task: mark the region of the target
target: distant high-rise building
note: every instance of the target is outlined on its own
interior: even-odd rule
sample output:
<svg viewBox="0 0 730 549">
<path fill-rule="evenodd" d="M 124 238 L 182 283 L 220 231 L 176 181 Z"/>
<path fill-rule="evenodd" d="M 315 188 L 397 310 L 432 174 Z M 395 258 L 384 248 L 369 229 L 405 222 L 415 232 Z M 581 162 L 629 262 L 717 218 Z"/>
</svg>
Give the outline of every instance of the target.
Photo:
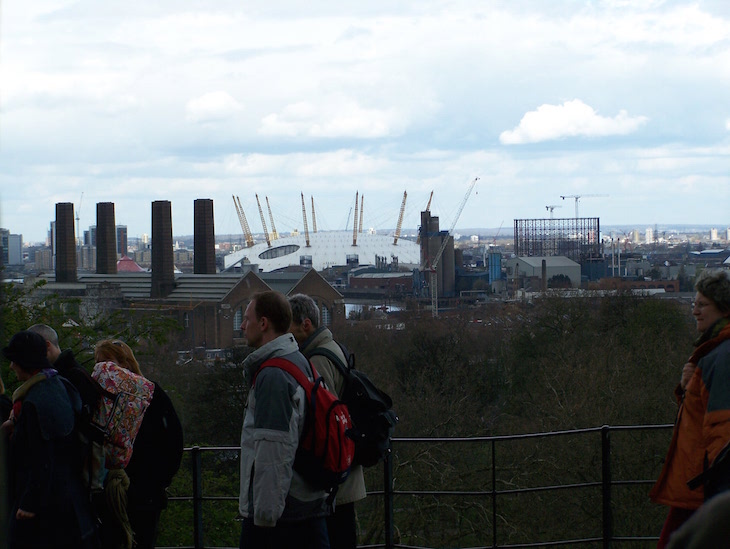
<svg viewBox="0 0 730 549">
<path fill-rule="evenodd" d="M 7 265 L 23 265 L 23 256 L 22 252 L 23 242 L 22 235 L 14 234 L 10 234 L 8 240 L 8 260 Z"/>
<path fill-rule="evenodd" d="M 48 234 L 47 245 L 51 250 L 54 261 L 55 262 L 56 250 L 56 221 L 51 221 L 50 228 Z M 55 268 L 55 263 L 53 267 Z"/>
<path fill-rule="evenodd" d="M 90 236 L 89 245 L 94 246 L 94 248 L 97 244 L 97 225 L 93 225 L 89 227 L 89 232 Z"/>
<path fill-rule="evenodd" d="M 632 232 L 632 239 L 631 237 L 632 242 L 636 244 L 640 243 L 641 239 L 640 237 L 640 233 L 638 229 L 634 229 Z"/>
<path fill-rule="evenodd" d="M 0 229 L 0 266 L 8 265 L 9 259 L 9 240 L 10 234 L 9 230 L 5 229 Z"/>
<path fill-rule="evenodd" d="M 646 244 L 650 244 L 654 242 L 654 232 L 652 228 L 648 227 L 645 232 L 645 240 Z"/>
<path fill-rule="evenodd" d="M 35 268 L 40 271 L 49 271 L 54 269 L 53 261 L 53 257 L 52 252 L 50 248 L 46 248 L 42 249 L 36 249 L 34 256 Z"/>
<path fill-rule="evenodd" d="M 719 231 L 715 228 L 711 228 L 710 231 L 710 240 L 713 242 L 719 241 L 718 232 Z"/>
<path fill-rule="evenodd" d="M 730 228 L 727 228 L 726 231 L 726 238 L 725 236 L 726 241 L 730 241 Z"/>
<path fill-rule="evenodd" d="M 126 256 L 128 251 L 127 230 L 127 226 L 123 225 L 117 225 L 116 228 L 117 252 L 118 256 Z"/>
</svg>

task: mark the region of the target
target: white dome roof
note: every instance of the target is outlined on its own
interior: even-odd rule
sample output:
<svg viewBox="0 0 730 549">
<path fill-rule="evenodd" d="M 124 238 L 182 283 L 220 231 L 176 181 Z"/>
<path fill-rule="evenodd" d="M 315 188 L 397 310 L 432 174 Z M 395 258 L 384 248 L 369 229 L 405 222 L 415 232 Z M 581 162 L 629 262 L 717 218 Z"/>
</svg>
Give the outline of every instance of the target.
<svg viewBox="0 0 730 549">
<path fill-rule="evenodd" d="M 307 265 L 318 271 L 334 266 L 344 265 L 348 264 L 348 256 L 357 256 L 359 265 L 372 265 L 376 264 L 375 255 L 385 257 L 388 263 L 392 262 L 393 256 L 397 257 L 399 266 L 418 267 L 420 260 L 420 246 L 413 241 L 400 238 L 396 245 L 392 244 L 395 237 L 368 233 L 358 233 L 356 247 L 352 245 L 353 235 L 352 231 L 326 231 L 309 234 L 310 246 L 306 246 L 305 234 L 280 238 L 272 241 L 270 247 L 264 242 L 232 253 L 224 257 L 225 270 L 242 261 L 258 264 L 262 272 L 270 272 L 294 265 Z M 311 263 L 300 261 L 305 256 L 311 257 Z"/>
</svg>

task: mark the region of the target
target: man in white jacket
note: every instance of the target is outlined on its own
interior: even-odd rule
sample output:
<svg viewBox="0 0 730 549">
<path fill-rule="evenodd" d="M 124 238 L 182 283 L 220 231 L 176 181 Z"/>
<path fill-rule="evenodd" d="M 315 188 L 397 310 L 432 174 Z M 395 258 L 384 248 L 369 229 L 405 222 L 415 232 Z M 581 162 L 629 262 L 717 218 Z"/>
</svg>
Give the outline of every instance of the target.
<svg viewBox="0 0 730 549">
<path fill-rule="evenodd" d="M 249 345 L 256 350 L 244 360 L 244 376 L 249 389 L 241 439 L 241 468 L 239 502 L 239 512 L 243 519 L 240 548 L 279 548 L 329 549 L 329 543 L 325 517 L 331 513 L 331 506 L 327 499 L 327 493 L 308 484 L 293 468 L 296 452 L 303 429 L 306 410 L 306 396 L 303 389 L 291 375 L 279 368 L 260 368 L 268 358 L 283 358 L 294 364 L 312 380 L 312 371 L 308 361 L 300 352 L 294 336 L 288 332 L 291 321 L 291 310 L 284 294 L 269 291 L 255 294 L 246 309 L 241 327 Z"/>
</svg>

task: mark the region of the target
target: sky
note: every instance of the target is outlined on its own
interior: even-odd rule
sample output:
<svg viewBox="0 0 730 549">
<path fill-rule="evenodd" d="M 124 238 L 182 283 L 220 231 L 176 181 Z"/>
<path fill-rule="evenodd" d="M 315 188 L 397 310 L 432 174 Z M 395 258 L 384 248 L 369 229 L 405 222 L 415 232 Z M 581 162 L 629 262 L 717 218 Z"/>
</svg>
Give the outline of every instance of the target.
<svg viewBox="0 0 730 549">
<path fill-rule="evenodd" d="M 356 192 L 363 202 L 363 227 L 393 232 L 405 194 L 404 227 L 416 228 L 427 203 L 443 229 L 512 227 L 517 219 L 576 216 L 600 218 L 601 226 L 628 225 L 641 229 L 658 224 L 710 224 L 722 230 L 730 224 L 730 2 L 719 0 L 688 2 L 653 0 L 488 0 L 348 1 L 148 0 L 144 2 L 80 0 L 5 1 L 0 4 L 0 225 L 30 242 L 44 242 L 58 202 L 73 203 L 81 231 L 96 223 L 96 203 L 115 202 L 115 223 L 127 226 L 130 238 L 151 233 L 151 202 L 170 200 L 174 235 L 192 235 L 194 199 L 214 199 L 215 234 L 243 234 L 232 196 L 238 196 L 252 232 L 262 231 L 258 200 L 270 225 L 266 198 L 279 234 L 303 229 L 302 195 L 311 231 L 313 200 L 318 230 L 352 229 Z"/>
</svg>

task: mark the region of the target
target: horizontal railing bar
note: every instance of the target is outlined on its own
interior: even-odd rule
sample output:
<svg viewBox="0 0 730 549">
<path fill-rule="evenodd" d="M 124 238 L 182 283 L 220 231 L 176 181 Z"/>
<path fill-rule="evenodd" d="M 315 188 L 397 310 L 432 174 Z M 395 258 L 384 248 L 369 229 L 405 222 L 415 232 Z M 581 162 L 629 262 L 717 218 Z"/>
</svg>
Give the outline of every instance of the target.
<svg viewBox="0 0 730 549">
<path fill-rule="evenodd" d="M 392 443 L 422 443 L 426 442 L 430 443 L 437 442 L 451 443 L 462 442 L 479 442 L 502 441 L 516 440 L 534 438 L 544 438 L 554 436 L 558 436 L 600 432 L 604 427 L 587 428 L 539 433 L 530 433 L 511 435 L 479 436 L 473 437 L 392 437 Z M 659 430 L 673 427 L 673 424 L 659 424 L 657 425 L 639 425 L 607 426 L 611 432 L 622 431 L 643 430 Z M 202 452 L 240 451 L 240 446 L 214 446 L 212 447 L 196 447 Z M 185 448 L 186 451 L 191 451 L 193 448 Z"/>
<path fill-rule="evenodd" d="M 414 496 L 429 495 L 466 496 L 466 495 L 479 496 L 508 495 L 513 494 L 552 491 L 571 489 L 584 488 L 594 488 L 603 485 L 599 482 L 594 482 L 590 483 L 585 483 L 565 485 L 561 485 L 537 487 L 505 490 L 489 491 L 454 491 L 436 490 L 430 491 L 426 490 L 422 491 L 394 490 L 393 495 L 416 495 Z"/>
</svg>

